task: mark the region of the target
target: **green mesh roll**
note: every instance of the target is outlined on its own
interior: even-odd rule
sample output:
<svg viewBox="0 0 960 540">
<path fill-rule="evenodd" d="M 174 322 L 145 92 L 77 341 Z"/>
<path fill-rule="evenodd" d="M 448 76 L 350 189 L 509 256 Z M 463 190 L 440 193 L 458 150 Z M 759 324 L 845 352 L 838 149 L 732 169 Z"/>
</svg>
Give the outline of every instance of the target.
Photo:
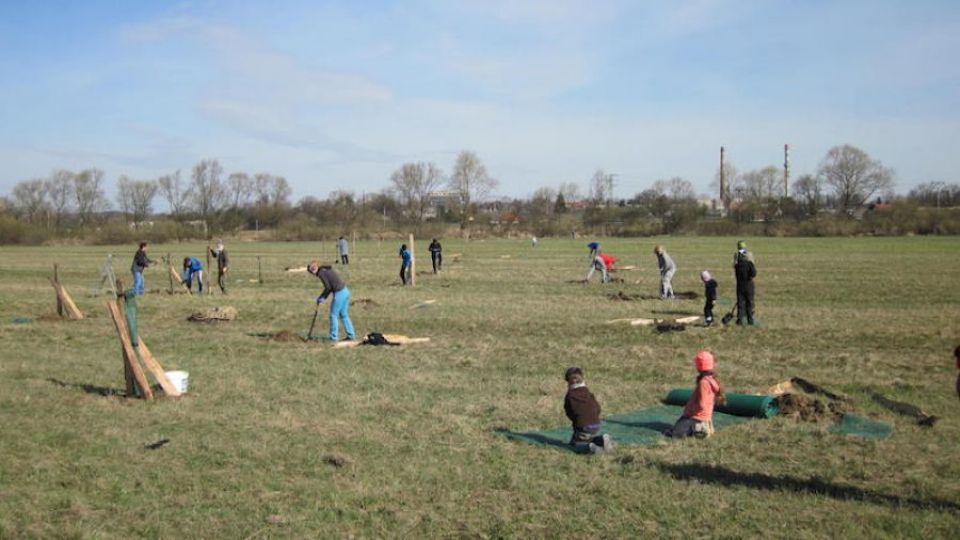
<svg viewBox="0 0 960 540">
<path fill-rule="evenodd" d="M 717 405 L 714 410 L 720 412 L 737 416 L 767 418 L 775 416 L 779 413 L 779 405 L 776 398 L 772 396 L 762 396 L 732 393 L 726 393 L 727 402 L 724 406 Z M 663 400 L 666 404 L 684 406 L 693 394 L 693 389 L 678 389 L 671 390 Z"/>
<path fill-rule="evenodd" d="M 136 301 L 136 292 L 132 289 L 128 289 L 124 292 L 126 317 L 129 335 L 133 346 L 138 347 L 139 345 L 138 318 L 138 311 Z"/>
</svg>

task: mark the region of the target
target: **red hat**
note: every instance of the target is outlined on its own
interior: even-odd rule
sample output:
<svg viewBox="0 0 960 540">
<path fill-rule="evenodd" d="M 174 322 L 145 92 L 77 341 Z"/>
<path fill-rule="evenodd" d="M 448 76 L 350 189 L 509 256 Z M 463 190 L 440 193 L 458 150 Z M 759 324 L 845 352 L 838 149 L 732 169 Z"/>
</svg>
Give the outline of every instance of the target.
<svg viewBox="0 0 960 540">
<path fill-rule="evenodd" d="M 715 364 L 715 360 L 713 354 L 706 350 L 700 350 L 695 357 L 695 365 L 697 370 L 701 372 L 713 370 Z"/>
</svg>

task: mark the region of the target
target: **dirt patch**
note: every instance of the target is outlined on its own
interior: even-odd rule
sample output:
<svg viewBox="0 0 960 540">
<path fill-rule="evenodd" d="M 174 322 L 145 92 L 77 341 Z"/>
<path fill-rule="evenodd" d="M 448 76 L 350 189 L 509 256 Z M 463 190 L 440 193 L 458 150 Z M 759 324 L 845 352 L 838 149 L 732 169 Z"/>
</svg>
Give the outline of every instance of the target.
<svg viewBox="0 0 960 540">
<path fill-rule="evenodd" d="M 271 334 L 262 334 L 261 336 L 269 341 L 280 342 L 304 342 L 308 341 L 304 337 L 286 330 L 285 330 Z"/>
<path fill-rule="evenodd" d="M 46 313 L 37 317 L 35 321 L 46 322 L 59 322 L 65 319 L 54 313 Z"/>
<path fill-rule="evenodd" d="M 618 291 L 617 293 L 608 295 L 608 299 L 616 301 L 635 301 L 640 300 L 640 295 L 634 294 L 627 294 L 622 291 Z"/>
<path fill-rule="evenodd" d="M 663 333 L 677 331 L 685 331 L 687 325 L 674 320 L 667 320 L 663 321 L 656 322 L 656 331 L 659 333 Z"/>
<path fill-rule="evenodd" d="M 787 393 L 777 397 L 781 416 L 789 416 L 799 421 L 817 423 L 825 422 L 834 423 L 839 422 L 845 413 L 849 411 L 849 407 L 842 402 L 834 401 L 825 402 L 802 394 Z"/>
<path fill-rule="evenodd" d="M 380 305 L 377 302 L 369 298 L 358 298 L 351 301 L 351 305 L 360 306 L 375 307 Z"/>
<path fill-rule="evenodd" d="M 682 292 L 676 292 L 674 296 L 678 299 L 687 299 L 694 300 L 699 298 L 701 296 L 697 292 L 691 291 L 686 291 Z"/>
<path fill-rule="evenodd" d="M 870 394 L 874 401 L 890 411 L 906 416 L 914 418 L 921 427 L 932 427 L 940 418 L 936 416 L 927 414 L 918 407 L 909 403 L 897 401 L 887 398 L 881 394 L 874 392 Z"/>
<path fill-rule="evenodd" d="M 348 456 L 344 454 L 336 453 L 331 453 L 324 456 L 323 461 L 327 464 L 333 466 L 337 468 L 342 468 L 347 467 L 353 464 L 353 460 Z"/>
</svg>

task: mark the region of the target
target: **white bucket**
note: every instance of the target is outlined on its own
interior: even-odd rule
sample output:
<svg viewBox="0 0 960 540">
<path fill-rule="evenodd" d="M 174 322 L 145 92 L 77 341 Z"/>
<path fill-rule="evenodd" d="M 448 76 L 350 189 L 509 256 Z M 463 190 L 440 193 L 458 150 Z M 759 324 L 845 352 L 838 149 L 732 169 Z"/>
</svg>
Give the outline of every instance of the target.
<svg viewBox="0 0 960 540">
<path fill-rule="evenodd" d="M 182 394 L 186 393 L 188 388 L 189 373 L 184 371 L 167 371 L 165 374 L 175 388 Z"/>
</svg>

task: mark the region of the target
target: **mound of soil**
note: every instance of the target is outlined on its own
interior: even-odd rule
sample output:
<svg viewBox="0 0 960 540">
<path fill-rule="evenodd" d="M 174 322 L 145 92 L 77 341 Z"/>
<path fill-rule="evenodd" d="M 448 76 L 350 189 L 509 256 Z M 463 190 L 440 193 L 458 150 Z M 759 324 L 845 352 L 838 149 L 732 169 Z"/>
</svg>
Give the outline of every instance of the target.
<svg viewBox="0 0 960 540">
<path fill-rule="evenodd" d="M 686 331 L 686 324 L 678 322 L 674 320 L 667 320 L 665 321 L 661 321 L 656 324 L 656 330 L 660 333 L 664 333 L 674 331 Z"/>
<path fill-rule="evenodd" d="M 608 299 L 616 301 L 636 301 L 640 299 L 640 295 L 632 294 L 626 294 L 622 291 L 618 291 L 617 293 L 608 295 Z"/>
<path fill-rule="evenodd" d="M 781 416 L 791 416 L 799 421 L 816 423 L 825 422 L 835 423 L 840 421 L 845 413 L 848 412 L 848 408 L 839 402 L 834 401 L 826 402 L 800 394 L 787 393 L 778 397 Z"/>
</svg>

